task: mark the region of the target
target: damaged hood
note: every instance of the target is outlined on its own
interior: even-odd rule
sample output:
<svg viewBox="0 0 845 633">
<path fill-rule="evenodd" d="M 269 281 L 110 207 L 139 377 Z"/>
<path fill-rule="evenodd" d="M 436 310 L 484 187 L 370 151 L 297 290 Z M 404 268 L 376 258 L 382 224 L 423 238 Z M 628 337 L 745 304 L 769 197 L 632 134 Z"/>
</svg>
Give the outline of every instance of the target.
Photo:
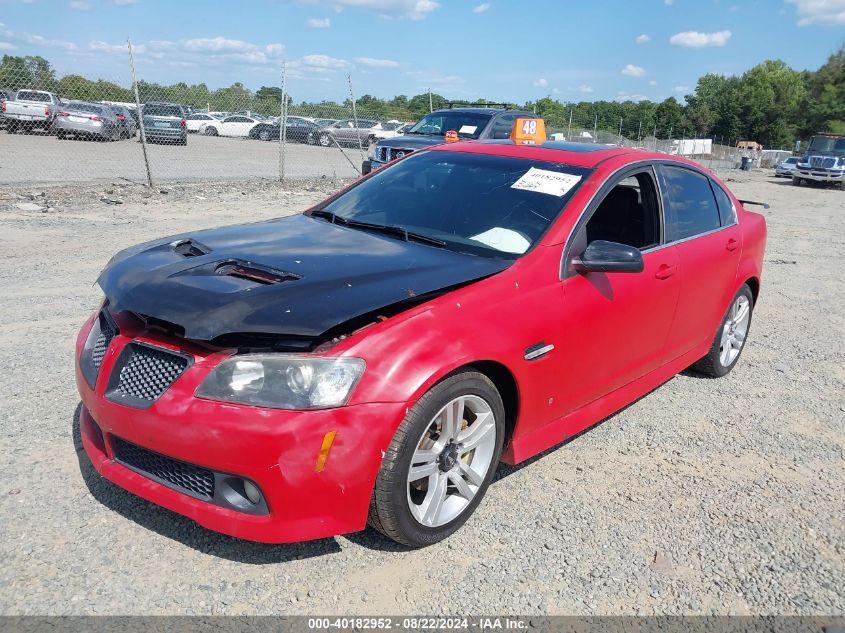
<svg viewBox="0 0 845 633">
<path fill-rule="evenodd" d="M 228 334 L 271 334 L 315 338 L 342 323 L 414 297 L 476 280 L 506 269 L 513 261 L 465 254 L 337 225 L 301 214 L 276 220 L 195 232 L 143 244 L 117 254 L 97 279 L 114 311 L 129 311 L 184 327 L 186 339 L 209 340 Z"/>
</svg>

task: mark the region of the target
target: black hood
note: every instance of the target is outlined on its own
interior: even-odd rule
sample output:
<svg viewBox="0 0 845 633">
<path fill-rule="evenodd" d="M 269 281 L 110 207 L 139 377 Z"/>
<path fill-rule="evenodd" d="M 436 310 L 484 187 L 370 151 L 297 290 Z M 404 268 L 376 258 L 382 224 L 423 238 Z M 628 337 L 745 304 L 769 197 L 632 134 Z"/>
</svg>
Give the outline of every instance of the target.
<svg viewBox="0 0 845 633">
<path fill-rule="evenodd" d="M 276 220 L 196 232 L 144 244 L 119 253 L 97 279 L 114 311 L 129 311 L 181 326 L 187 339 L 210 340 L 229 334 L 266 334 L 315 338 L 345 322 L 395 304 L 494 274 L 507 268 L 512 261 L 465 254 L 337 225 L 301 214 Z"/>
<path fill-rule="evenodd" d="M 440 135 L 431 135 L 407 134 L 406 135 L 398 136 L 386 139 L 382 139 L 378 141 L 377 145 L 381 147 L 404 148 L 415 150 L 440 144 L 445 142 L 444 137 Z"/>
</svg>

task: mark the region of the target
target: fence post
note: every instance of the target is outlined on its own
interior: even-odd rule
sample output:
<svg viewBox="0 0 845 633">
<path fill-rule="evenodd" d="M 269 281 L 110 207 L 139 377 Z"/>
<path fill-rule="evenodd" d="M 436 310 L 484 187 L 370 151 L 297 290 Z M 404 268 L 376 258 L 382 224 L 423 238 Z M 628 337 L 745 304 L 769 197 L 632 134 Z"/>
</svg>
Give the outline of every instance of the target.
<svg viewBox="0 0 845 633">
<path fill-rule="evenodd" d="M 618 144 L 621 148 L 622 144 L 622 132 L 623 118 L 620 118 L 619 130 L 618 137 Z"/>
<path fill-rule="evenodd" d="M 348 75 L 348 80 L 349 90 L 352 107 L 352 112 L 356 130 L 356 134 L 358 142 L 360 156 L 362 161 L 364 160 L 364 156 L 361 137 L 360 134 L 360 130 L 357 117 L 356 107 L 354 95 L 352 87 L 351 75 L 352 74 Z"/>
<path fill-rule="evenodd" d="M 593 143 L 597 143 L 597 114 L 595 115 L 594 124 L 594 128 Z"/>
<path fill-rule="evenodd" d="M 428 90 L 429 96 L 429 100 L 430 112 L 433 112 L 433 107 L 432 92 L 430 88 Z"/>
<path fill-rule="evenodd" d="M 571 131 L 572 121 L 573 111 L 570 107 L 570 115 L 569 119 L 567 137 L 567 141 L 571 141 Z"/>
<path fill-rule="evenodd" d="M 143 113 L 141 107 L 137 82 L 134 61 L 133 50 L 131 40 L 127 39 L 129 58 L 135 99 L 139 122 L 140 136 L 140 140 L 142 147 L 142 152 L 146 170 L 148 187 L 152 188 L 153 184 L 147 150 Z"/>
<path fill-rule="evenodd" d="M 280 143 L 279 166 L 279 181 L 283 183 L 285 174 L 285 158 L 286 136 L 287 103 L 286 80 L 286 61 L 283 62 L 282 77 L 282 101 L 280 107 L 280 114 L 281 118 L 280 125 Z"/>
</svg>

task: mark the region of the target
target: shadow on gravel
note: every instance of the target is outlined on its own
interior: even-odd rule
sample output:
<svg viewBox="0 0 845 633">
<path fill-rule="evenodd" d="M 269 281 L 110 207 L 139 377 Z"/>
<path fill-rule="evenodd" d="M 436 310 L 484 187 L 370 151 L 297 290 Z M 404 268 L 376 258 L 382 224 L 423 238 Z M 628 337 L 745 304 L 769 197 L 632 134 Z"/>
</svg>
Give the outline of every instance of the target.
<svg viewBox="0 0 845 633">
<path fill-rule="evenodd" d="M 341 549 L 336 540 L 331 538 L 301 543 L 273 545 L 241 540 L 211 531 L 185 517 L 155 505 L 111 483 L 96 472 L 83 448 L 80 433 L 81 402 L 76 408 L 73 417 L 72 437 L 78 460 L 81 475 L 89 491 L 96 500 L 122 516 L 145 528 L 205 554 L 241 563 L 258 565 L 282 563 L 330 554 L 339 553 Z"/>
</svg>

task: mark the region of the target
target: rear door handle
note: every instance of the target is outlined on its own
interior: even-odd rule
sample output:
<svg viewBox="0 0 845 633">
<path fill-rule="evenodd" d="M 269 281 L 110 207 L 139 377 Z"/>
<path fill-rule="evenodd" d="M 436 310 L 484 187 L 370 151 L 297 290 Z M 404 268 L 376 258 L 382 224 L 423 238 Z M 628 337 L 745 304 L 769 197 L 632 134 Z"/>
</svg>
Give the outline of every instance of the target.
<svg viewBox="0 0 845 633">
<path fill-rule="evenodd" d="M 730 238 L 727 243 L 725 248 L 729 251 L 733 251 L 737 249 L 739 247 L 739 243 L 737 239 Z"/>
<path fill-rule="evenodd" d="M 655 278 L 662 280 L 670 277 L 676 273 L 677 266 L 673 265 L 661 264 L 655 273 Z"/>
</svg>

